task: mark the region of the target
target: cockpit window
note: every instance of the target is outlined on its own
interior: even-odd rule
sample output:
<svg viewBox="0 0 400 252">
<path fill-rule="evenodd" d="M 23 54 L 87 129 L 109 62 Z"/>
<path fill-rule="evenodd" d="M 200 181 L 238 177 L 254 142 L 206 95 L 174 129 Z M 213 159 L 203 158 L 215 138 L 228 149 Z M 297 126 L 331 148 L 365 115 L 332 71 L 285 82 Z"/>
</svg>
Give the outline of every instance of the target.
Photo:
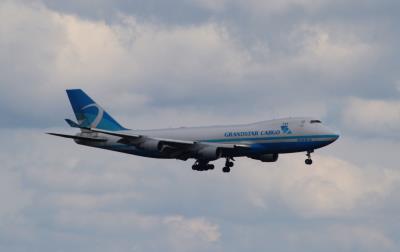
<svg viewBox="0 0 400 252">
<path fill-rule="evenodd" d="M 311 124 L 318 123 L 323 123 L 319 120 L 311 120 L 310 122 Z"/>
</svg>

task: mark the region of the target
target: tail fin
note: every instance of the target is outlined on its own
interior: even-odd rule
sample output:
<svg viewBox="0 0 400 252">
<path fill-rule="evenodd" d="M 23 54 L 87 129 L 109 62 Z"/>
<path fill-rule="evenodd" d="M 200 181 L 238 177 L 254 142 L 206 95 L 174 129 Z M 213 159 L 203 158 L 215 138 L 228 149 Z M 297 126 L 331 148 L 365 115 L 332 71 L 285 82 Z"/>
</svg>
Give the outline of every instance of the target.
<svg viewBox="0 0 400 252">
<path fill-rule="evenodd" d="M 85 92 L 80 89 L 72 89 L 70 90 L 66 90 L 69 99 L 77 120 L 80 127 L 94 128 L 112 131 L 127 130 L 122 126 L 115 120 L 99 105 L 88 96 Z"/>
</svg>

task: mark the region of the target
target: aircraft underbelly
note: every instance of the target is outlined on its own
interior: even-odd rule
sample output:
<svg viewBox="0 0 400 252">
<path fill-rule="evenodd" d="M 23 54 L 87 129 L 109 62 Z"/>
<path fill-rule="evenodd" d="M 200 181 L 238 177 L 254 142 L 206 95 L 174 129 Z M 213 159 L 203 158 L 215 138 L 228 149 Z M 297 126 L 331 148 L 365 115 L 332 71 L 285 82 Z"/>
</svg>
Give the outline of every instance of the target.
<svg viewBox="0 0 400 252">
<path fill-rule="evenodd" d="M 255 149 L 257 149 L 261 152 L 266 153 L 264 154 L 281 153 L 289 153 L 298 152 L 317 149 L 327 145 L 331 143 L 330 141 L 318 141 L 316 142 L 283 142 L 265 143 L 261 143 L 257 144 Z"/>
</svg>

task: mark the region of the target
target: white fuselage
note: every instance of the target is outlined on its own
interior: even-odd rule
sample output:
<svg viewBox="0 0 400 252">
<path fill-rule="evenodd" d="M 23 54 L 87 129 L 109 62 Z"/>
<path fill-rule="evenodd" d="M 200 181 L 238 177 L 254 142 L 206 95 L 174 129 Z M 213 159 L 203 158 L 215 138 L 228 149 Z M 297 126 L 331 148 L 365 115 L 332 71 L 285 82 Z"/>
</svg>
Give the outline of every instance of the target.
<svg viewBox="0 0 400 252">
<path fill-rule="evenodd" d="M 186 141 L 194 141 L 200 144 L 237 144 L 250 146 L 251 148 L 245 151 L 242 150 L 231 153 L 230 156 L 250 156 L 266 154 L 293 153 L 293 152 L 312 151 L 327 145 L 333 142 L 339 137 L 338 134 L 329 129 L 318 120 L 310 118 L 284 118 L 248 124 L 200 127 L 187 127 L 166 129 L 150 130 L 123 130 L 124 134 L 143 135 L 155 138 L 170 139 Z M 105 135 L 108 139 L 107 142 L 99 144 L 91 144 L 91 146 L 103 148 L 142 156 L 160 158 L 172 158 L 153 151 L 146 151 L 136 147 L 118 143 L 119 138 Z"/>
</svg>

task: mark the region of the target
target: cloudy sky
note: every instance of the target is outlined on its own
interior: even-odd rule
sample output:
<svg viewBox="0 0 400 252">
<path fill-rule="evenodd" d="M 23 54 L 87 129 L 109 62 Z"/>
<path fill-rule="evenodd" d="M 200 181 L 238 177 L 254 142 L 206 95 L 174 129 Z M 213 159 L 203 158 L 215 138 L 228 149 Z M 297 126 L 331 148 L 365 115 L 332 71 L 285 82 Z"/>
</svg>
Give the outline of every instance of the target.
<svg viewBox="0 0 400 252">
<path fill-rule="evenodd" d="M 148 0 L 101 0 L 96 2 L 87 0 L 0 0 L 0 7 L 0 156 L 0 251 L 309 251 L 400 251 L 400 170 L 399 163 L 400 139 L 400 29 L 400 2 L 395 0 Z M 200 173 L 191 171 L 191 162 L 153 160 L 83 147 L 66 140 L 44 135 L 45 131 L 74 132 L 64 124 L 63 118 L 74 118 L 65 93 L 66 88 L 83 88 L 125 126 L 136 129 L 248 122 L 288 116 L 316 116 L 341 133 L 340 141 L 314 154 L 315 166 L 305 167 L 303 154 L 282 155 L 277 163 L 266 164 L 241 158 L 230 175 L 222 174 L 221 169 Z"/>
</svg>

